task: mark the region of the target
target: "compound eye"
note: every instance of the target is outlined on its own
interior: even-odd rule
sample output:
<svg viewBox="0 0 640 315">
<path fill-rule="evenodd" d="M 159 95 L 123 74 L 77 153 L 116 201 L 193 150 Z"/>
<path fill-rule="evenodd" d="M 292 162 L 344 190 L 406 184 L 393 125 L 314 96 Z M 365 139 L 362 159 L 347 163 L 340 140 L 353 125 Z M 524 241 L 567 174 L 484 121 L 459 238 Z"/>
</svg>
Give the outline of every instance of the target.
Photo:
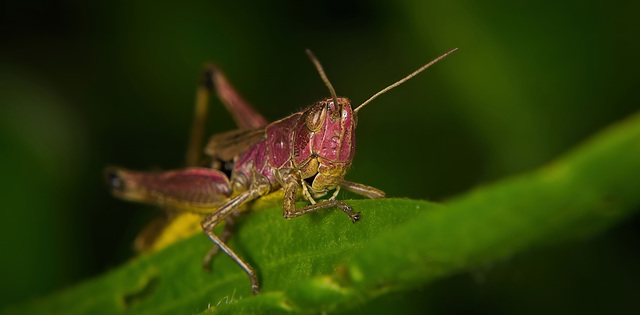
<svg viewBox="0 0 640 315">
<path fill-rule="evenodd" d="M 310 110 L 306 118 L 306 124 L 308 129 L 315 132 L 321 129 L 322 125 L 323 126 L 327 111 L 327 107 L 323 106 L 313 106 Z"/>
</svg>

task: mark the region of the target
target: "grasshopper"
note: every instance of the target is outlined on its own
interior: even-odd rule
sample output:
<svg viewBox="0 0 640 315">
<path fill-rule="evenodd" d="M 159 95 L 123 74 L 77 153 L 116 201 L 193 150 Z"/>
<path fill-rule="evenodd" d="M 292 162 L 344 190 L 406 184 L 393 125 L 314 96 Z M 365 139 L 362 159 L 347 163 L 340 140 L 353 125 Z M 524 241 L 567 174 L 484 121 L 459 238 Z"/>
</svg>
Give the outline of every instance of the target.
<svg viewBox="0 0 640 315">
<path fill-rule="evenodd" d="M 113 195 L 124 200 L 153 204 L 175 211 L 187 211 L 204 215 L 201 225 L 202 229 L 214 244 L 203 260 L 204 269 L 208 269 L 213 256 L 220 250 L 232 258 L 249 276 L 252 293 L 257 295 L 260 289 L 256 273 L 250 265 L 226 245 L 234 219 L 245 204 L 278 191 L 283 191 L 283 217 L 289 219 L 324 209 L 339 208 L 355 223 L 361 216 L 345 203 L 335 199 L 341 188 L 372 199 L 385 197 L 385 192 L 369 186 L 345 180 L 344 177 L 352 162 L 355 151 L 355 131 L 358 111 L 378 96 L 403 83 L 453 52 L 456 48 L 438 57 L 407 76 L 375 94 L 353 110 L 349 99 L 337 96 L 320 63 L 309 49 L 307 53 L 330 92 L 330 97 L 320 100 L 304 110 L 274 122 L 270 123 L 244 100 L 229 83 L 222 72 L 216 66 L 207 66 L 197 91 L 195 116 L 187 156 L 187 168 L 176 170 L 156 172 L 142 172 L 113 167 L 106 169 L 107 181 Z M 204 150 L 208 158 L 204 167 L 200 167 L 202 138 L 209 97 L 215 91 L 238 125 L 240 129 L 212 135 Z M 297 208 L 295 203 L 300 195 L 311 203 L 305 207 Z M 214 234 L 213 228 L 225 220 L 226 224 L 221 236 Z M 333 192 L 327 200 L 316 200 Z"/>
</svg>

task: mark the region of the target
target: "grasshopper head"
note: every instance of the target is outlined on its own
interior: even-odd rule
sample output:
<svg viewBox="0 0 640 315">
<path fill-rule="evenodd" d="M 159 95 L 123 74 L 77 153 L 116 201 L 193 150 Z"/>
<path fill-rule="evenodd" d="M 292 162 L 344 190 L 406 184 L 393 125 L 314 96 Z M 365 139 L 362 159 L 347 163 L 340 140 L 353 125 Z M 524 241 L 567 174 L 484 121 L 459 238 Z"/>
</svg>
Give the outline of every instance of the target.
<svg viewBox="0 0 640 315">
<path fill-rule="evenodd" d="M 307 127 L 312 131 L 312 136 L 311 143 L 312 151 L 318 158 L 329 161 L 340 163 L 351 163 L 354 154 L 355 140 L 355 131 L 356 123 L 354 114 L 349 100 L 345 98 L 337 98 L 338 104 L 334 104 L 333 98 L 327 98 L 314 104 L 306 118 Z"/>
<path fill-rule="evenodd" d="M 355 151 L 355 131 L 356 123 L 349 99 L 337 97 L 337 105 L 332 97 L 317 102 L 301 117 L 309 134 L 309 146 L 317 164 L 317 172 L 311 183 L 311 192 L 315 195 L 323 195 L 328 191 L 334 189 L 339 185 L 351 164 Z"/>
</svg>

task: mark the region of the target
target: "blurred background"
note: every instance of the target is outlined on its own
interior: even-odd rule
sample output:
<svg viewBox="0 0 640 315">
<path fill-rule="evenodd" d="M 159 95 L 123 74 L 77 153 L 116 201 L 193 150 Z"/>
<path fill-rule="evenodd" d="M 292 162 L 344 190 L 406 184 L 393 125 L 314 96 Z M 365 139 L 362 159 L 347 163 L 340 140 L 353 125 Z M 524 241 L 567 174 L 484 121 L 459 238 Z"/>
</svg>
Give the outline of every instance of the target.
<svg viewBox="0 0 640 315">
<path fill-rule="evenodd" d="M 101 176 L 105 165 L 116 165 L 145 170 L 182 167 L 192 115 L 195 89 L 204 62 L 217 62 L 243 96 L 270 120 L 277 120 L 329 95 L 303 50 L 311 48 L 319 58 L 338 93 L 358 105 L 379 90 L 446 51 L 458 47 L 459 51 L 409 82 L 376 100 L 359 114 L 357 155 L 346 178 L 382 189 L 390 196 L 442 201 L 480 185 L 540 167 L 608 125 L 638 110 L 639 26 L 640 1 L 547 1 L 523 2 L 454 0 L 438 3 L 423 1 L 277 1 L 259 2 L 203 1 L 174 3 L 113 1 L 103 4 L 80 1 L 2 1 L 0 15 L 0 160 L 2 205 L 0 227 L 2 249 L 0 306 L 47 294 L 115 268 L 134 255 L 130 245 L 138 230 L 159 211 L 151 207 L 126 203 L 110 197 Z M 637 306 L 640 254 L 640 220 L 638 216 L 593 239 L 536 250 L 417 290 L 380 298 L 373 305 L 412 312 L 491 314 L 555 312 L 612 313 Z M 216 99 L 210 110 L 208 134 L 233 129 L 233 122 Z"/>
</svg>

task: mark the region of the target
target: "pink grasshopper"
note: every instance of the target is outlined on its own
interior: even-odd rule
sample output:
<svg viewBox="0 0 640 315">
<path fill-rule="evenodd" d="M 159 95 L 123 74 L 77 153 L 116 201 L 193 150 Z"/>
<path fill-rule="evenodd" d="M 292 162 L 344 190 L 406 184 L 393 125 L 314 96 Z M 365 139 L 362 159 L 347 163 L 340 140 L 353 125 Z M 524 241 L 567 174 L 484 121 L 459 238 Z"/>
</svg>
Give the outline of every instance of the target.
<svg viewBox="0 0 640 315">
<path fill-rule="evenodd" d="M 315 56 L 307 49 L 308 54 L 329 90 L 331 97 L 321 100 L 304 110 L 270 124 L 239 95 L 218 69 L 212 66 L 207 67 L 197 95 L 195 116 L 187 158 L 187 169 L 159 172 L 141 172 L 115 168 L 107 168 L 107 179 L 113 194 L 120 199 L 153 204 L 172 210 L 193 212 L 206 215 L 201 223 L 202 229 L 215 245 L 205 256 L 203 263 L 207 269 L 212 258 L 220 249 L 233 259 L 249 276 L 253 295 L 259 293 L 259 286 L 255 270 L 225 244 L 230 235 L 234 217 L 240 212 L 240 207 L 256 199 L 280 190 L 284 190 L 283 217 L 289 219 L 327 208 L 339 208 L 348 215 L 354 223 L 361 218 L 348 204 L 334 199 L 342 188 L 373 199 L 386 197 L 384 192 L 372 187 L 348 181 L 344 177 L 351 164 L 355 151 L 355 131 L 358 111 L 378 96 L 403 83 L 458 49 L 453 49 L 430 62 L 409 75 L 377 93 L 353 110 L 348 98 L 338 97 Z M 201 143 L 209 96 L 214 89 L 241 129 L 213 135 L 204 151 L 208 155 L 211 168 L 199 167 Z M 301 208 L 296 208 L 295 202 L 300 194 L 312 204 Z M 220 237 L 213 233 L 213 228 L 224 220 L 227 224 Z M 332 191 L 332 195 L 327 200 L 315 201 Z"/>
</svg>

